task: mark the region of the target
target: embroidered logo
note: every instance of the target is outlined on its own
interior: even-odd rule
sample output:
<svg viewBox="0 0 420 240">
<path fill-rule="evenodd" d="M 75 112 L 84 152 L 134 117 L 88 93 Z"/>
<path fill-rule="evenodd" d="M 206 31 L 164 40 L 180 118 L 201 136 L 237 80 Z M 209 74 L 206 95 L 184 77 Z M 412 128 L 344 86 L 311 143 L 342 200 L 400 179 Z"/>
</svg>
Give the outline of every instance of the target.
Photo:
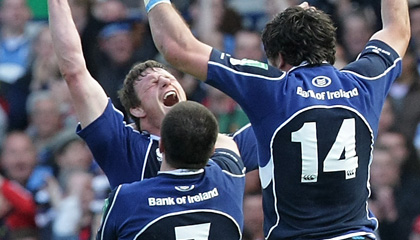
<svg viewBox="0 0 420 240">
<path fill-rule="evenodd" d="M 194 189 L 195 187 L 195 185 L 190 185 L 192 186 L 175 186 L 175 188 L 177 191 L 184 192 L 190 191 Z"/>
<path fill-rule="evenodd" d="M 332 81 L 329 77 L 323 76 L 319 76 L 312 79 L 312 84 L 317 87 L 326 87 L 330 85 Z"/>
</svg>

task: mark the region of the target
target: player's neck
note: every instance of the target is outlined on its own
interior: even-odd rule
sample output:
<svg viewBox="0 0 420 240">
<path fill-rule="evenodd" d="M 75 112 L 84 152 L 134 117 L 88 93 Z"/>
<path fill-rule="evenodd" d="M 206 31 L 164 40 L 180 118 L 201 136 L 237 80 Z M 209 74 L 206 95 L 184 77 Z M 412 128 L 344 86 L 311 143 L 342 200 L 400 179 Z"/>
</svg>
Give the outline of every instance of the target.
<svg viewBox="0 0 420 240">
<path fill-rule="evenodd" d="M 162 162 L 161 166 L 160 171 L 172 171 L 178 169 L 173 167 L 170 164 L 169 165 L 165 159 L 165 156 L 163 152 L 162 154 Z"/>
</svg>

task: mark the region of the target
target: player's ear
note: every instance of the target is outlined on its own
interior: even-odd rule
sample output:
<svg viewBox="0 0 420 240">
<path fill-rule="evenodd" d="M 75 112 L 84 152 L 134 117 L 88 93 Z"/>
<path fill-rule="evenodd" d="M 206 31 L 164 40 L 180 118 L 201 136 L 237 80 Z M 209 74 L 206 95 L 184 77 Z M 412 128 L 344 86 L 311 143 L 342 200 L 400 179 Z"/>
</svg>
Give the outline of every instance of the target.
<svg viewBox="0 0 420 240">
<path fill-rule="evenodd" d="M 160 153 L 163 153 L 165 150 L 164 145 L 161 139 L 159 141 L 159 149 Z"/>
<path fill-rule="evenodd" d="M 134 116 L 139 118 L 143 118 L 147 115 L 144 109 L 140 106 L 137 107 L 131 108 L 130 109 L 130 113 Z"/>
<path fill-rule="evenodd" d="M 280 69 L 283 69 L 285 67 L 286 63 L 284 60 L 284 59 L 281 53 L 279 53 L 277 59 L 277 64 L 279 65 L 275 66 Z"/>
<path fill-rule="evenodd" d="M 278 53 L 277 57 L 269 59 L 270 64 L 274 67 L 275 67 L 279 69 L 281 69 L 285 64 L 283 57 L 281 53 Z"/>
</svg>

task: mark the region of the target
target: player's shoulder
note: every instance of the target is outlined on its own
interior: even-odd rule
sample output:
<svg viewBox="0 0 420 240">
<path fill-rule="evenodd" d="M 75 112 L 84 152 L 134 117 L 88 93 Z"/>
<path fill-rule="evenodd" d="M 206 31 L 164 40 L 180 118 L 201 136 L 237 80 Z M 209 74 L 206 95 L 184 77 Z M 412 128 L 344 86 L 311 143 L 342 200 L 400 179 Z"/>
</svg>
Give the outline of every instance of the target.
<svg viewBox="0 0 420 240">
<path fill-rule="evenodd" d="M 356 60 L 350 63 L 341 70 L 342 72 L 351 73 L 358 76 L 372 79 L 379 78 L 394 71 L 400 71 L 401 59 L 397 52 L 385 43 L 379 40 L 370 40 L 367 44 Z"/>
<path fill-rule="evenodd" d="M 245 169 L 244 164 L 241 157 L 236 153 L 228 149 L 221 148 L 217 148 L 214 153 L 211 157 L 211 162 L 208 163 L 211 165 L 213 161 L 213 163 L 223 170 L 235 175 L 244 175 L 245 171 Z"/>
<path fill-rule="evenodd" d="M 267 62 L 250 59 L 238 59 L 228 54 L 215 49 L 213 49 L 210 58 L 208 65 L 209 65 L 209 72 L 211 78 L 213 72 L 228 72 L 232 78 L 259 78 L 269 80 L 281 80 L 286 76 L 286 72 L 281 71 L 281 70 L 270 65 Z"/>
</svg>

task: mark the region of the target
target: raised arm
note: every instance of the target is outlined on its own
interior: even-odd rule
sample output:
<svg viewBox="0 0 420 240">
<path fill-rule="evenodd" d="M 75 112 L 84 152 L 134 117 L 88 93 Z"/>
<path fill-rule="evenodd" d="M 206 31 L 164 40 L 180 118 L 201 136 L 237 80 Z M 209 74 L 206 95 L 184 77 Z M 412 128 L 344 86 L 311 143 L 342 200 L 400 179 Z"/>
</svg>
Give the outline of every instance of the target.
<svg viewBox="0 0 420 240">
<path fill-rule="evenodd" d="M 221 148 L 228 149 L 234 152 L 239 155 L 240 155 L 240 153 L 237 145 L 233 138 L 224 134 L 219 134 L 215 144 L 215 148 Z"/>
<path fill-rule="evenodd" d="M 403 57 L 407 48 L 411 35 L 410 28 L 410 24 L 408 6 L 407 0 L 382 0 L 382 5 L 381 7 L 383 28 L 379 31 L 373 35 L 371 39 L 377 39 L 382 41 L 386 43 L 392 47 L 402 57 Z"/>
<path fill-rule="evenodd" d="M 164 1 L 160 0 L 144 0 L 147 11 L 152 34 L 156 47 L 169 63 L 179 70 L 190 74 L 201 80 L 205 80 L 207 76 L 207 65 L 211 51 L 211 47 L 197 40 L 193 35 L 183 19 L 175 9 L 170 5 L 168 0 Z"/>
<path fill-rule="evenodd" d="M 82 127 L 85 127 L 97 118 L 102 114 L 107 104 L 107 97 L 104 91 L 97 81 L 93 79 L 87 69 L 83 55 L 80 37 L 72 18 L 70 7 L 67 0 L 48 0 L 49 16 L 49 22 L 55 51 L 57 55 L 60 70 L 68 85 L 73 101 L 74 107 Z"/>
</svg>

